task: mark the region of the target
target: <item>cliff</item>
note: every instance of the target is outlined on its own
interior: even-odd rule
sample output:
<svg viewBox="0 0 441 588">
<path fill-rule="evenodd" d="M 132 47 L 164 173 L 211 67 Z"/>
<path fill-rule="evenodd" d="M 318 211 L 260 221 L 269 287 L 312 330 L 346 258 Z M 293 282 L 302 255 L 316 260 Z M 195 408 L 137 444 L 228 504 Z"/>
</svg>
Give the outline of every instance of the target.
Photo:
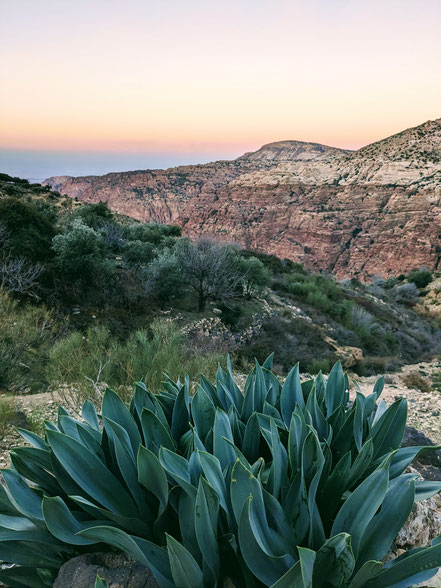
<svg viewBox="0 0 441 588">
<path fill-rule="evenodd" d="M 45 180 L 53 189 L 88 202 L 107 201 L 112 209 L 140 220 L 171 223 L 181 225 L 184 233 L 193 236 L 207 232 L 223 240 L 235 241 L 247 247 L 302 262 L 311 269 L 333 272 L 341 277 L 398 274 L 423 265 L 435 270 L 439 267 L 441 256 L 441 118 L 407 130 L 353 152 L 313 143 L 286 141 L 266 145 L 233 161 L 220 161 L 203 165 L 182 166 L 165 170 L 146 170 L 85 177 L 56 177 Z"/>
</svg>

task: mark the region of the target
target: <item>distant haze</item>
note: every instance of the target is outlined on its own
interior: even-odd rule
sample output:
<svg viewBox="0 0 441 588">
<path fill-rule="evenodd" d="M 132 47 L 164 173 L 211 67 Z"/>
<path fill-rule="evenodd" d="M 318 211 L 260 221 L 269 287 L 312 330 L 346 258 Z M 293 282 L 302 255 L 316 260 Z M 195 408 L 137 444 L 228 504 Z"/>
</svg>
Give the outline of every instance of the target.
<svg viewBox="0 0 441 588">
<path fill-rule="evenodd" d="M 441 94 L 441 0 L 225 0 L 216 3 L 203 0 L 75 0 L 2 0 L 1 7 L 2 31 L 0 37 L 1 80 L 0 105 L 0 150 L 9 170 L 28 176 L 97 173 L 128 168 L 163 167 L 183 163 L 230 157 L 270 142 L 285 140 L 312 141 L 344 148 L 356 148 L 440 116 Z"/>
<path fill-rule="evenodd" d="M 100 175 L 113 172 L 160 168 L 164 169 L 179 165 L 204 163 L 220 159 L 229 159 L 242 154 L 242 152 L 234 153 L 217 152 L 210 153 L 152 153 L 89 151 L 20 150 L 12 150 L 0 149 L 0 172 L 28 179 L 37 182 L 52 176 L 69 175 L 69 176 Z"/>
</svg>

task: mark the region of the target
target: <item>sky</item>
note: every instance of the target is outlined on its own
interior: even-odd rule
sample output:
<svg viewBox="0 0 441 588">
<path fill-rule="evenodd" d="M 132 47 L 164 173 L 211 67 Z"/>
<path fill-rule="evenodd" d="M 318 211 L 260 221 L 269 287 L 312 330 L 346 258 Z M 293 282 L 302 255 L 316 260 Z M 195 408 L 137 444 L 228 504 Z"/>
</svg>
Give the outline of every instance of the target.
<svg viewBox="0 0 441 588">
<path fill-rule="evenodd" d="M 237 156 L 269 142 L 291 139 L 303 140 L 354 149 L 441 115 L 441 0 L 0 0 L 1 33 L 0 41 L 0 171 L 38 179 L 53 175 L 76 175 L 200 162 Z"/>
</svg>

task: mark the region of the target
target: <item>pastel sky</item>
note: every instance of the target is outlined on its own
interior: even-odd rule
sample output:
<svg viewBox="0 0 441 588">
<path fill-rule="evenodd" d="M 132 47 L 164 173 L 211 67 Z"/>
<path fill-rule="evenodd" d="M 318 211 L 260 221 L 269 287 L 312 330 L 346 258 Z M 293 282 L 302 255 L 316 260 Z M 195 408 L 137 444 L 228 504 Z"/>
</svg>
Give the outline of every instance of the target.
<svg viewBox="0 0 441 588">
<path fill-rule="evenodd" d="M 430 119 L 441 117 L 441 0 L 5 0 L 0 0 L 2 31 L 0 37 L 1 80 L 0 105 L 0 169 L 40 177 L 53 167 L 53 173 L 99 173 L 121 169 L 162 166 L 236 156 L 268 142 L 287 139 L 309 140 L 353 149 Z"/>
</svg>

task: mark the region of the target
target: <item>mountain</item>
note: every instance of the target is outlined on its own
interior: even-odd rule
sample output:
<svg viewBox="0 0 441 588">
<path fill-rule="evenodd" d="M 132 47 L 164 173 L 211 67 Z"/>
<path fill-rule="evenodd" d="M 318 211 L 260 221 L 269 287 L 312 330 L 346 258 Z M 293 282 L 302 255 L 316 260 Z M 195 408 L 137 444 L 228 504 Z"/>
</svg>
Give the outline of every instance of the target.
<svg viewBox="0 0 441 588">
<path fill-rule="evenodd" d="M 87 202 L 108 201 L 111 208 L 140 220 L 180 224 L 184 233 L 192 236 L 209 233 L 221 239 L 240 243 L 245 247 L 301 262 L 311 269 L 331 272 L 340 277 L 400 274 L 424 265 L 432 269 L 439 269 L 441 257 L 441 118 L 407 130 L 352 152 L 319 144 L 294 141 L 271 143 L 231 161 L 220 161 L 203 165 L 182 166 L 165 170 L 146 170 L 85 177 L 54 177 L 44 181 L 54 189 Z"/>
</svg>

